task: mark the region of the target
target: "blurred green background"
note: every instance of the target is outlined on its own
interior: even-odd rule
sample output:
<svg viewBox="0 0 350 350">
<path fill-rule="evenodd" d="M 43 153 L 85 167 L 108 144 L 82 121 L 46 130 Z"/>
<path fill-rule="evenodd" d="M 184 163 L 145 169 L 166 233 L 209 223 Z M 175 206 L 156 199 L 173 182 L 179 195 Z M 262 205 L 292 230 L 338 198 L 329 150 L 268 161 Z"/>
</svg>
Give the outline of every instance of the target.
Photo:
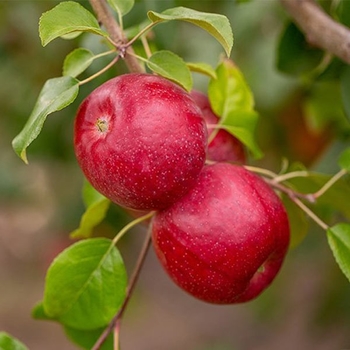
<svg viewBox="0 0 350 350">
<path fill-rule="evenodd" d="M 85 35 L 71 41 L 59 39 L 42 48 L 38 34 L 38 21 L 41 13 L 54 7 L 59 1 L 0 1 L 0 291 L 0 328 L 19 338 L 31 349 L 45 350 L 74 349 L 58 325 L 31 319 L 31 309 L 42 296 L 46 269 L 54 256 L 69 243 L 68 234 L 78 226 L 83 207 L 81 198 L 82 176 L 74 157 L 72 139 L 72 131 L 75 112 L 82 99 L 95 87 L 108 78 L 120 73 L 120 68 L 112 69 L 98 79 L 83 87 L 76 101 L 66 109 L 49 116 L 42 133 L 28 149 L 29 165 L 25 165 L 12 151 L 11 142 L 27 120 L 42 86 L 47 79 L 61 75 L 62 63 L 66 55 L 79 45 L 98 51 L 101 44 L 98 39 Z M 173 285 L 156 261 L 152 250 L 149 254 L 137 288 L 122 326 L 121 340 L 123 349 L 162 350 L 290 350 L 325 350 L 350 348 L 350 285 L 336 265 L 327 246 L 325 233 L 311 225 L 309 234 L 302 244 L 290 252 L 283 268 L 275 283 L 257 300 L 248 304 L 233 306 L 214 306 L 195 300 Z M 276 63 L 283 66 L 283 59 L 293 63 L 297 57 L 288 51 L 289 43 L 283 47 L 278 44 L 289 19 L 277 0 L 262 0 L 237 3 L 232 0 L 208 0 L 200 1 L 152 0 L 136 2 L 134 10 L 125 17 L 125 25 L 130 26 L 145 20 L 147 10 L 161 11 L 174 6 L 187 6 L 198 10 L 225 14 L 232 24 L 235 41 L 232 57 L 244 74 L 255 95 L 257 109 L 261 116 L 257 136 L 266 157 L 258 161 L 251 159 L 251 163 L 278 171 L 284 158 L 302 163 L 314 170 L 319 170 L 331 174 L 338 170 L 336 158 L 340 151 L 349 145 L 350 127 L 340 104 L 338 75 L 331 73 L 332 78 L 315 82 L 312 75 L 292 76 L 277 70 Z M 201 61 L 217 66 L 222 48 L 205 32 L 187 23 L 173 22 L 155 28 L 155 46 L 173 51 L 188 61 Z M 128 235 L 120 247 L 127 264 L 131 269 L 146 229 L 141 227 Z M 113 234 L 130 218 L 113 206 L 106 221 L 98 229 L 98 234 Z M 195 74 L 195 88 L 205 91 L 209 79 Z M 312 54 L 317 63 L 311 62 L 310 71 L 318 64 L 317 52 Z M 96 70 L 103 61 L 92 65 L 88 74 Z M 85 7 L 90 8 L 88 1 L 80 1 Z"/>
</svg>

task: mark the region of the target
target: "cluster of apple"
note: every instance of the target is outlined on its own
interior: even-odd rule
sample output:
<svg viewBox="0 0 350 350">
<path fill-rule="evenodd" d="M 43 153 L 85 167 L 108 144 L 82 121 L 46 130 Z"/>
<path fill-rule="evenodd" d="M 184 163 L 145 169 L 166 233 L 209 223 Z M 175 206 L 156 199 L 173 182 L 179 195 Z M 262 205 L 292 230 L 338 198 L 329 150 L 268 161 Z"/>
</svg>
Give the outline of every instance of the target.
<svg viewBox="0 0 350 350">
<path fill-rule="evenodd" d="M 90 183 L 100 192 L 112 201 L 126 208 L 143 211 L 156 211 L 151 223 L 153 244 L 159 260 L 173 281 L 190 294 L 204 301 L 220 304 L 245 302 L 258 296 L 272 281 L 280 269 L 287 251 L 289 242 L 289 224 L 286 212 L 280 199 L 263 179 L 244 168 L 245 156 L 244 148 L 238 140 L 225 131 L 212 128 L 219 121 L 210 106 L 207 96 L 195 91 L 188 93 L 179 86 L 162 77 L 148 74 L 125 74 L 109 80 L 91 93 L 80 106 L 75 123 L 75 150 L 78 162 Z"/>
</svg>

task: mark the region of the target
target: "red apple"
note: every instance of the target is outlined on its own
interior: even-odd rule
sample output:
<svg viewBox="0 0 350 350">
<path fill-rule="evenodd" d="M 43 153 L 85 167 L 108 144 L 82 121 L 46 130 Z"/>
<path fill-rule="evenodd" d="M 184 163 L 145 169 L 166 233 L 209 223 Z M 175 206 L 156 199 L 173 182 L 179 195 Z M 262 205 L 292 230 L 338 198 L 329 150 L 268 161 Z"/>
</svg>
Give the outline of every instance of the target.
<svg viewBox="0 0 350 350">
<path fill-rule="evenodd" d="M 280 269 L 288 248 L 290 235 L 288 217 L 280 199 L 264 180 L 240 166 L 227 163 L 215 163 L 217 164 L 204 167 L 195 187 L 171 207 L 156 213 L 152 225 L 153 244 L 158 258 L 168 274 L 180 287 L 195 297 L 210 303 L 223 304 L 246 302 L 256 297 L 269 286 Z"/>
<path fill-rule="evenodd" d="M 95 89 L 83 102 L 78 111 L 75 122 L 75 151 L 78 162 L 89 182 L 101 193 L 114 202 L 122 206 L 138 210 L 155 210 L 167 207 L 184 195 L 195 183 L 204 164 L 207 145 L 207 131 L 200 109 L 186 91 L 177 85 L 164 78 L 148 74 L 126 74 L 112 79 Z"/>
<path fill-rule="evenodd" d="M 233 162 L 241 164 L 246 163 L 246 154 L 242 143 L 236 138 L 225 130 L 216 130 L 213 128 L 208 127 L 208 138 L 214 132 L 216 133 L 215 137 L 209 142 L 207 154 L 207 159 L 214 161 L 219 161 Z M 215 115 L 211 107 L 208 97 L 203 93 L 194 89 L 190 94 L 202 111 L 204 119 L 208 125 L 214 125 L 218 123 L 219 119 L 217 115 Z"/>
</svg>

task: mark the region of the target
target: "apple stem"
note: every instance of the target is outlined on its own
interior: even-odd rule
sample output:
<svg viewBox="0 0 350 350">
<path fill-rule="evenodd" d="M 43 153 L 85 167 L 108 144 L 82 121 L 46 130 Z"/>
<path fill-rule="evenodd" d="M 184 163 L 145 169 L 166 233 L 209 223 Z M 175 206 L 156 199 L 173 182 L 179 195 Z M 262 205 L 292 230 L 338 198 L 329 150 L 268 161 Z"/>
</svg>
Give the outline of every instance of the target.
<svg viewBox="0 0 350 350">
<path fill-rule="evenodd" d="M 114 345 L 115 349 L 119 349 L 119 335 L 120 321 L 126 309 L 135 287 L 144 263 L 151 244 L 151 226 L 149 226 L 144 242 L 137 260 L 126 292 L 126 296 L 121 307 L 118 312 L 113 318 L 107 327 L 96 342 L 91 350 L 99 350 L 105 341 L 109 334 L 115 330 L 115 338 Z"/>
</svg>

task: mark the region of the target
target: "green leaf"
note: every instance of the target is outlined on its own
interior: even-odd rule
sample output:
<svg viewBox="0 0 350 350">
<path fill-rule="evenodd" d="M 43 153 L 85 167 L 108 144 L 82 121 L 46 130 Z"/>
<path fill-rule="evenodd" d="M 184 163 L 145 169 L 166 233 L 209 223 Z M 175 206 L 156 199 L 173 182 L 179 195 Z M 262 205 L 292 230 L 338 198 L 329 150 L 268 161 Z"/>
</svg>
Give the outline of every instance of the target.
<svg viewBox="0 0 350 350">
<path fill-rule="evenodd" d="M 339 266 L 341 270 L 350 282 L 350 223 L 339 223 L 332 227 L 327 230 L 327 236 L 329 245 L 333 253 L 335 259 Z"/>
<path fill-rule="evenodd" d="M 252 153 L 255 158 L 261 158 L 263 154 L 256 142 L 255 139 L 254 135 L 252 131 L 244 127 L 237 126 L 225 125 L 225 123 L 221 124 L 223 129 L 224 129 L 230 133 L 238 139 L 246 146 L 247 146 Z"/>
<path fill-rule="evenodd" d="M 211 106 L 215 114 L 220 117 L 219 124 L 226 130 L 236 137 L 248 147 L 256 158 L 262 157 L 262 153 L 255 140 L 255 131 L 258 120 L 258 115 L 254 108 L 254 102 L 253 95 L 242 74 L 232 61 L 226 59 L 217 67 L 216 72 L 217 78 L 210 80 L 208 88 L 208 94 Z"/>
<path fill-rule="evenodd" d="M 199 62 L 193 63 L 195 62 L 187 62 L 187 67 L 191 70 L 189 71 L 200 73 L 208 76 L 211 78 L 215 79 L 217 78 L 215 69 L 213 69 L 211 65 L 204 63 Z"/>
<path fill-rule="evenodd" d="M 116 205 L 110 206 L 111 201 L 108 206 L 111 210 L 110 211 L 106 209 L 106 212 L 101 214 L 100 220 L 96 220 L 95 225 L 99 224 L 101 222 L 106 218 L 107 218 L 108 223 L 112 225 L 118 231 L 122 229 L 122 228 L 129 223 L 129 219 L 126 214 L 125 209 L 121 207 Z M 88 212 L 89 208 L 96 208 L 101 207 L 107 198 L 100 193 L 85 179 L 82 194 L 84 204 Z M 91 229 L 94 228 L 92 224 Z"/>
<path fill-rule="evenodd" d="M 286 27 L 280 40 L 277 55 L 277 68 L 282 72 L 293 75 L 301 75 L 309 72 L 317 67 L 322 61 L 324 53 L 323 51 L 310 46 L 307 42 L 303 34 L 293 22 L 290 22 Z"/>
<path fill-rule="evenodd" d="M 79 228 L 70 233 L 70 238 L 88 238 L 92 236 L 93 230 L 96 226 L 102 222 L 106 216 L 108 210 L 110 205 L 110 200 L 106 198 L 103 198 L 98 201 L 88 206 L 85 212 L 81 218 Z"/>
<path fill-rule="evenodd" d="M 116 12 L 122 16 L 127 14 L 133 8 L 134 4 L 134 0 L 107 0 L 109 4 Z"/>
<path fill-rule="evenodd" d="M 48 115 L 56 111 L 58 111 L 64 108 L 73 102 L 77 96 L 79 91 L 79 82 L 74 78 L 66 76 L 67 77 L 62 77 L 50 79 L 45 83 L 39 95 L 38 99 L 30 116 L 21 132 L 13 140 L 12 145 L 15 151 L 22 160 L 27 164 L 26 149 L 39 134 Z"/>
<path fill-rule="evenodd" d="M 347 0 L 341 0 L 338 4 L 336 11 L 337 16 L 338 14 L 339 20 L 340 22 L 349 27 L 350 25 L 350 2 Z"/>
<path fill-rule="evenodd" d="M 341 91 L 343 106 L 346 114 L 349 120 L 350 120 L 350 97 L 349 99 L 350 93 L 350 67 L 348 66 L 344 71 L 341 76 L 340 83 L 341 81 Z"/>
<path fill-rule="evenodd" d="M 346 150 L 342 152 L 339 158 L 339 159 L 338 163 L 341 168 L 346 170 L 346 171 L 350 172 L 350 148 L 347 148 Z"/>
<path fill-rule="evenodd" d="M 42 301 L 41 301 L 37 303 L 32 310 L 32 317 L 37 320 L 55 320 L 55 318 L 53 318 L 47 315 L 47 314 L 45 311 L 44 306 Z"/>
<path fill-rule="evenodd" d="M 22 343 L 18 340 L 9 335 L 8 333 L 4 332 L 0 332 L 0 350 L 28 350 L 28 348 Z"/>
<path fill-rule="evenodd" d="M 215 38 L 223 47 L 227 55 L 230 56 L 231 51 L 233 44 L 233 35 L 231 26 L 229 21 L 227 17 L 223 15 L 201 12 L 191 9 L 183 7 L 174 7 L 176 8 L 169 9 L 161 13 L 159 13 L 152 11 L 148 11 L 148 16 L 152 22 L 156 23 L 165 21 L 178 20 L 186 21 L 196 25 L 205 30 Z"/>
<path fill-rule="evenodd" d="M 82 192 L 83 201 L 86 208 L 95 203 L 107 197 L 103 196 L 100 192 L 98 192 L 85 178 L 84 181 Z"/>
<path fill-rule="evenodd" d="M 191 74 L 189 69 L 184 61 L 180 57 L 169 51 L 164 50 L 155 52 L 147 61 L 147 66 L 153 71 L 158 74 L 180 85 L 188 91 L 191 91 L 193 83 Z"/>
<path fill-rule="evenodd" d="M 283 203 L 285 208 L 287 212 L 290 225 L 290 232 L 291 236 L 290 243 L 290 248 L 292 249 L 298 246 L 303 240 L 306 236 L 308 232 L 309 226 L 309 222 L 304 212 L 287 196 L 282 196 Z"/>
<path fill-rule="evenodd" d="M 70 327 L 64 326 L 64 330 L 68 338 L 82 348 L 87 350 L 91 349 L 97 340 L 105 329 L 105 327 L 95 329 L 91 330 L 83 330 L 77 329 Z M 32 317 L 37 320 L 56 321 L 56 319 L 49 317 L 46 313 L 43 304 L 43 302 L 39 302 L 32 310 Z M 113 335 L 111 334 L 106 340 L 102 346 L 101 345 L 101 350 L 113 350 Z"/>
<path fill-rule="evenodd" d="M 82 193 L 83 195 L 83 199 L 86 209 L 86 210 L 81 219 L 80 223 L 79 228 L 73 231 L 70 235 L 71 238 L 87 238 L 91 237 L 94 228 L 104 220 L 107 214 L 111 201 L 105 197 L 100 193 L 85 179 Z"/>
<path fill-rule="evenodd" d="M 343 110 L 340 89 L 338 82 L 319 82 L 314 84 L 312 89 L 310 92 L 305 98 L 303 106 L 303 110 L 306 120 L 308 128 L 316 133 L 326 130 L 330 125 L 339 130 L 349 130 L 349 122 L 346 117 Z"/>
<path fill-rule="evenodd" d="M 61 38 L 67 40 L 71 40 L 76 38 L 82 34 L 82 32 L 81 31 L 77 31 L 75 32 L 74 32 L 66 34 L 60 36 Z"/>
<path fill-rule="evenodd" d="M 214 113 L 220 117 L 225 119 L 227 115 L 233 111 L 253 111 L 254 107 L 254 99 L 251 91 L 245 80 L 243 75 L 236 65 L 230 60 L 226 59 L 217 67 L 216 72 L 217 78 L 210 80 L 208 88 L 208 96 Z"/>
<path fill-rule="evenodd" d="M 80 330 L 64 326 L 64 330 L 68 338 L 76 344 L 83 349 L 90 350 L 99 338 L 105 329 L 106 328 L 101 328 L 90 330 Z M 106 339 L 102 346 L 98 349 L 103 350 L 114 350 L 113 343 L 113 334 L 111 333 Z"/>
<path fill-rule="evenodd" d="M 76 2 L 70 1 L 63 1 L 52 9 L 42 14 L 39 24 L 39 33 L 43 47 L 46 46 L 48 43 L 57 38 L 75 32 L 91 32 L 106 37 L 109 35 L 100 29 L 97 19 L 87 10 L 83 6 Z"/>
<path fill-rule="evenodd" d="M 21 132 L 16 136 L 12 142 L 12 146 L 16 153 L 25 163 L 28 163 L 26 152 L 27 147 L 36 139 L 40 132 L 48 115 L 52 113 L 60 110 L 66 107 L 74 101 L 78 94 L 79 90 L 79 81 L 71 77 L 61 77 L 57 78 L 49 79 L 44 85 L 40 93 L 33 110 Z"/>
<path fill-rule="evenodd" d="M 86 70 L 90 66 L 94 59 L 94 55 L 91 51 L 84 48 L 78 48 L 69 53 L 66 57 L 64 61 L 63 68 L 63 75 L 66 76 L 76 77 Z"/>
<path fill-rule="evenodd" d="M 120 253 L 114 246 L 111 240 L 103 238 L 94 238 L 77 242 L 65 250 L 55 258 L 47 273 L 43 304 L 46 314 L 50 317 L 55 318 L 64 325 L 82 330 L 95 329 L 107 325 L 120 307 L 125 297 L 127 282 L 125 267 Z"/>
<path fill-rule="evenodd" d="M 336 81 L 340 80 L 341 75 L 344 70 L 345 67 L 347 66 L 345 62 L 336 57 L 333 57 L 329 64 L 324 69 L 317 77 L 318 78 L 315 79 L 324 81 L 327 80 L 336 80 Z"/>
</svg>

